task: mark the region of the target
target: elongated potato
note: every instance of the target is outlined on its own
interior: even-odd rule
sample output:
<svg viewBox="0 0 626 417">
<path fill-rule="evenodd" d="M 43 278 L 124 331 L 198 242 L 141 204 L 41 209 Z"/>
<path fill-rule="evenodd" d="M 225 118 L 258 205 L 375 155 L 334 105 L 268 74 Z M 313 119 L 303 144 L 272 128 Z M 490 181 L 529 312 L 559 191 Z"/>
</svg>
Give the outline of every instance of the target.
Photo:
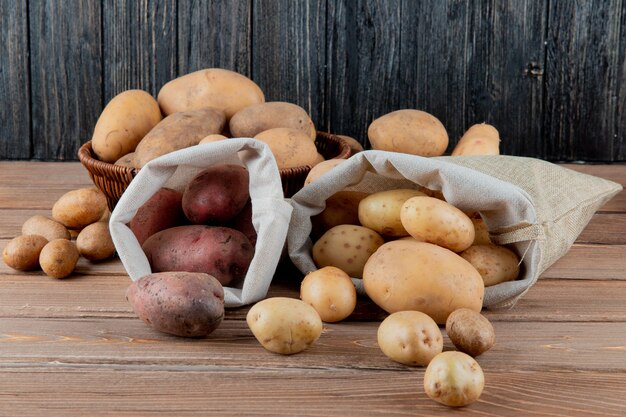
<svg viewBox="0 0 626 417">
<path fill-rule="evenodd" d="M 162 118 L 158 103 L 149 93 L 141 90 L 128 90 L 117 95 L 105 107 L 96 124 L 92 138 L 92 148 L 97 157 L 102 161 L 111 163 L 115 162 L 128 153 L 133 152 L 140 141 L 150 130 L 160 122 Z"/>
<path fill-rule="evenodd" d="M 76 239 L 76 246 L 81 256 L 92 262 L 99 261 L 112 257 L 115 253 L 115 248 L 109 230 L 108 224 L 104 222 L 97 222 L 83 228 Z"/>
<path fill-rule="evenodd" d="M 492 126 L 484 123 L 482 124 L 477 124 L 470 127 L 461 138 L 453 150 L 452 156 L 473 155 L 499 155 L 499 145 L 500 141 L 499 132 Z"/>
<path fill-rule="evenodd" d="M 207 68 L 177 78 L 165 84 L 158 93 L 158 103 L 165 116 L 178 112 L 185 112 L 209 107 L 217 109 L 223 112 L 228 120 L 236 113 L 246 107 L 266 101 L 263 92 L 252 80 L 240 74 L 229 70 L 217 68 Z"/>
<path fill-rule="evenodd" d="M 475 267 L 482 277 L 486 287 L 495 285 L 503 282 L 517 279 L 519 272 L 519 259 L 516 254 L 506 247 L 489 244 L 487 245 L 479 245 L 471 246 L 460 254 L 465 259 Z"/>
<path fill-rule="evenodd" d="M 95 188 L 82 188 L 75 190 L 69 191 L 59 198 L 52 208 L 52 215 L 53 219 L 70 229 L 81 229 L 90 224 L 98 221 L 103 215 L 107 208 L 107 202 L 103 193 Z"/>
<path fill-rule="evenodd" d="M 316 139 L 317 132 L 313 122 L 306 111 L 301 106 L 286 102 L 266 102 L 247 107 L 236 113 L 230 120 L 230 131 L 233 137 L 254 137 L 259 133 L 270 129 L 282 127 L 300 130 L 304 133 L 313 141 Z"/>
<path fill-rule="evenodd" d="M 305 180 L 305 185 L 306 185 L 314 181 L 346 160 L 342 159 L 331 159 L 329 160 L 325 160 L 316 164 L 310 171 L 307 176 Z"/>
<path fill-rule="evenodd" d="M 3 251 L 3 259 L 6 265 L 14 269 L 22 271 L 27 271 L 37 269 L 39 266 L 39 257 L 41 252 L 44 247 L 48 243 L 47 239 L 40 235 L 23 235 L 15 238 L 8 242 Z"/>
<path fill-rule="evenodd" d="M 307 165 L 312 167 L 316 164 L 317 158 L 317 149 L 314 143 L 306 134 L 299 130 L 287 128 L 274 128 L 262 132 L 256 135 L 255 139 L 265 142 L 270 148 L 276 160 L 279 169 L 293 168 Z"/>
<path fill-rule="evenodd" d="M 400 215 L 403 205 L 408 199 L 418 196 L 425 196 L 425 194 L 417 190 L 411 189 L 398 189 L 394 190 L 383 191 L 371 194 L 359 202 L 358 213 L 359 220 L 362 225 L 371 229 L 383 235 L 391 237 L 400 237 L 409 235 L 401 221 Z"/>
<path fill-rule="evenodd" d="M 49 241 L 60 238 L 71 240 L 70 233 L 64 225 L 58 222 L 41 215 L 35 215 L 27 220 L 22 226 L 22 235 L 41 235 Z"/>
</svg>

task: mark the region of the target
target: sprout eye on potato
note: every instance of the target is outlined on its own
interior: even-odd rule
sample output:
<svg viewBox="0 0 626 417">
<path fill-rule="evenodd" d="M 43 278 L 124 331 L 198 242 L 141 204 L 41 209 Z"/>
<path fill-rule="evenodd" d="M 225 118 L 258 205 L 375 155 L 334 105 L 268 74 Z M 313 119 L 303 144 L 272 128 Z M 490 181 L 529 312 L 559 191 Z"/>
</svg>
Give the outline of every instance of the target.
<svg viewBox="0 0 626 417">
<path fill-rule="evenodd" d="M 448 351 L 439 354 L 431 360 L 424 374 L 424 388 L 427 395 L 432 399 L 445 405 L 453 407 L 459 407 L 468 405 L 476 401 L 480 396 L 484 387 L 484 375 L 481 367 L 474 359 L 465 353 L 452 351 Z"/>
</svg>

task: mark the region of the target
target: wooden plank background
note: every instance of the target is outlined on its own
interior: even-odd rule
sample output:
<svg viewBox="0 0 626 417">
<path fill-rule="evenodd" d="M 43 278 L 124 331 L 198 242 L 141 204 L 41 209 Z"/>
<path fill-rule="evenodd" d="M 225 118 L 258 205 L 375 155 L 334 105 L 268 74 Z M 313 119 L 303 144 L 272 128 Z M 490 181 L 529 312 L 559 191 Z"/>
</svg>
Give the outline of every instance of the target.
<svg viewBox="0 0 626 417">
<path fill-rule="evenodd" d="M 554 161 L 626 161 L 626 19 L 625 0 L 467 0 L 231 0 L 0 0 L 0 159 L 75 160 L 79 145 L 89 139 L 100 111 L 114 95 L 128 88 L 142 88 L 154 94 L 171 78 L 208 66 L 232 69 L 253 78 L 265 92 L 268 100 L 287 100 L 298 104 L 308 110 L 319 129 L 353 136 L 365 143 L 367 126 L 375 117 L 400 108 L 420 108 L 437 116 L 448 129 L 452 146 L 469 125 L 487 120 L 501 130 L 503 153 L 538 157 Z"/>
</svg>

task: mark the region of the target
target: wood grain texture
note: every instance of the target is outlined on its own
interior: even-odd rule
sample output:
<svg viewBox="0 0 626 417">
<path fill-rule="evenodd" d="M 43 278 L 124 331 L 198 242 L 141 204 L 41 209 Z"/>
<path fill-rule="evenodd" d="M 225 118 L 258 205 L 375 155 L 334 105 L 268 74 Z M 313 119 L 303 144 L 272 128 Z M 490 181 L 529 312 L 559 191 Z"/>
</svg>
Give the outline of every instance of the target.
<svg viewBox="0 0 626 417">
<path fill-rule="evenodd" d="M 252 0 L 234 0 L 226 2 L 214 0 L 190 0 L 178 2 L 177 16 L 178 34 L 178 74 L 181 75 L 205 68 L 216 67 L 233 70 L 249 77 L 251 76 L 251 39 L 252 15 L 251 6 Z"/>
<path fill-rule="evenodd" d="M 104 0 L 102 7 L 103 21 L 103 43 L 102 47 L 104 96 L 104 102 L 107 103 L 116 95 L 128 89 L 141 89 L 150 93 L 155 97 L 162 85 L 176 77 L 177 65 L 176 0 Z"/>
<path fill-rule="evenodd" d="M 306 110 L 319 130 L 327 130 L 325 103 L 325 69 L 327 21 L 326 2 L 317 0 L 255 0 L 253 4 L 252 47 L 252 78 L 264 92 L 266 101 L 287 101 L 298 105 Z"/>
<path fill-rule="evenodd" d="M 33 158 L 55 160 L 76 160 L 79 146 L 91 136 L 93 128 L 102 108 L 101 6 L 101 2 L 73 0 L 64 1 L 56 0 L 32 1 L 29 6 L 30 26 L 30 65 L 31 73 Z"/>
<path fill-rule="evenodd" d="M 30 123 L 31 118 L 30 105 L 30 74 L 28 49 L 29 45 L 27 0 L 0 0 L 0 54 L 0 99 L 4 102 L 0 107 L 0 159 L 30 159 L 32 150 Z"/>
</svg>

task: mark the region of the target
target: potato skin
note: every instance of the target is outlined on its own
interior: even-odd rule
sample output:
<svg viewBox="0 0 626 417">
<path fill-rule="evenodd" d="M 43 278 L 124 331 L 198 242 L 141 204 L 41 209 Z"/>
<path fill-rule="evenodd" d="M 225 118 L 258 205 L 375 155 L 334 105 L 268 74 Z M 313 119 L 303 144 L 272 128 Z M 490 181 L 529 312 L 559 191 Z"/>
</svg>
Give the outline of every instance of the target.
<svg viewBox="0 0 626 417">
<path fill-rule="evenodd" d="M 445 128 L 441 122 L 431 114 L 419 110 L 405 109 L 389 113 L 373 121 L 368 128 L 368 136 L 373 149 L 404 153 L 425 156 L 442 156 L 448 145 L 449 138 Z"/>
<path fill-rule="evenodd" d="M 135 153 L 134 151 L 122 156 L 117 160 L 114 163 L 114 165 L 122 166 L 130 168 L 134 168 L 135 166 Z"/>
<path fill-rule="evenodd" d="M 249 311 L 246 318 L 247 324 L 257 340 L 261 343 L 264 348 L 272 352 L 288 355 L 297 353 L 306 349 L 320 337 L 322 330 L 322 321 L 314 308 L 300 300 L 283 297 L 276 297 L 263 300 L 255 304 Z"/>
<path fill-rule="evenodd" d="M 222 322 L 225 314 L 224 305 L 224 292 L 220 283 L 212 276 L 202 273 L 180 272 L 162 272 L 147 275 L 132 283 L 126 291 L 126 297 L 136 314 L 145 322 L 154 329 L 162 332 L 184 337 L 204 337 L 213 332 Z"/>
<path fill-rule="evenodd" d="M 44 247 L 48 243 L 47 239 L 40 235 L 23 235 L 15 238 L 8 242 L 3 251 L 3 259 L 6 265 L 16 270 L 25 271 L 33 270 L 39 268 L 39 257 L 41 252 Z"/>
<path fill-rule="evenodd" d="M 482 277 L 486 287 L 491 286 L 507 281 L 511 281 L 517 279 L 519 272 L 519 259 L 515 253 L 505 247 L 491 244 L 486 245 L 474 245 L 463 251 L 460 255 L 476 268 Z"/>
<path fill-rule="evenodd" d="M 410 189 L 395 189 L 371 194 L 365 198 L 359 203 L 358 212 L 359 221 L 362 225 L 371 229 L 383 235 L 391 237 L 400 237 L 410 235 L 402 224 L 400 214 L 404 203 L 410 198 L 418 196 L 426 196 L 421 191 Z"/>
<path fill-rule="evenodd" d="M 193 223 L 197 224 L 218 223 L 226 222 L 234 218 L 243 208 L 249 199 L 249 175 L 247 170 L 242 166 L 231 164 L 218 164 L 210 167 L 198 173 L 187 185 L 183 193 L 182 202 L 182 207 L 186 217 Z"/>
<path fill-rule="evenodd" d="M 221 134 L 211 134 L 209 135 L 208 135 L 202 139 L 200 141 L 198 144 L 210 143 L 228 139 L 227 137 Z"/>
<path fill-rule="evenodd" d="M 335 135 L 337 136 L 345 141 L 349 146 L 351 150 L 351 155 L 364 151 L 364 147 L 363 146 L 360 142 L 353 138 L 349 136 L 343 135 Z"/>
<path fill-rule="evenodd" d="M 360 225 L 358 214 L 358 209 L 360 201 L 367 197 L 368 193 L 353 191 L 339 191 L 327 199 L 325 209 L 317 215 L 311 218 L 312 226 L 312 236 L 317 238 L 327 231 L 336 226 L 343 225 Z"/>
<path fill-rule="evenodd" d="M 53 219 L 70 229 L 81 229 L 90 224 L 98 221 L 103 215 L 107 207 L 107 202 L 104 194 L 95 188 L 80 188 L 82 189 L 73 190 L 66 193 L 53 205 L 52 212 Z"/>
<path fill-rule="evenodd" d="M 322 320 L 326 322 L 338 322 L 348 317 L 355 310 L 357 299 L 356 289 L 349 276 L 343 271 L 338 268 L 328 266 L 309 273 L 306 275 L 301 283 L 300 294 L 300 298 L 306 303 L 312 306 L 317 312 Z"/>
<path fill-rule="evenodd" d="M 140 141 L 162 118 L 160 109 L 156 100 L 147 92 L 140 90 L 128 90 L 117 95 L 105 107 L 96 124 L 92 138 L 92 148 L 94 152 L 101 161 L 113 163 L 128 153 L 133 152 Z"/>
<path fill-rule="evenodd" d="M 234 217 L 230 223 L 230 227 L 243 233 L 248 239 L 253 247 L 256 245 L 257 237 L 257 233 L 254 227 L 252 220 L 252 205 L 250 199 L 241 211 Z"/>
<path fill-rule="evenodd" d="M 279 169 L 293 168 L 303 166 L 315 166 L 317 162 L 317 149 L 314 143 L 306 134 L 299 130 L 287 128 L 274 128 L 259 133 L 255 137 L 255 139 L 265 142 L 270 148 L 276 160 Z"/>
<path fill-rule="evenodd" d="M 363 277 L 364 288 L 368 296 L 379 306 L 390 313 L 406 310 L 420 311 L 430 316 L 439 324 L 444 324 L 450 313 L 459 308 L 465 307 L 477 311 L 481 311 L 484 292 L 484 285 L 479 273 L 468 262 L 452 251 L 429 243 L 406 240 L 397 240 L 383 244 L 367 261 L 364 268 Z"/>
<path fill-rule="evenodd" d="M 486 317 L 475 311 L 465 308 L 461 308 L 450 314 L 446 322 L 446 331 L 450 339 L 457 349 L 474 357 L 478 356 L 492 348 L 495 344 L 495 332 L 493 326 Z"/>
<path fill-rule="evenodd" d="M 79 253 L 75 244 L 69 240 L 63 239 L 56 239 L 45 245 L 39 256 L 39 263 L 43 271 L 49 276 L 59 279 L 67 277 L 72 273 L 79 258 Z"/>
<path fill-rule="evenodd" d="M 290 128 L 299 130 L 306 134 L 313 142 L 316 138 L 317 132 L 313 122 L 306 111 L 301 106 L 286 102 L 266 102 L 247 107 L 236 113 L 230 120 L 230 131 L 233 137 L 254 137 L 259 133 L 274 128 Z"/>
<path fill-rule="evenodd" d="M 134 162 L 136 168 L 141 168 L 150 161 L 162 155 L 181 149 L 196 145 L 209 134 L 220 133 L 225 125 L 225 115 L 221 111 L 211 108 L 205 108 L 172 114 L 164 119 L 145 135 L 136 148 Z"/>
<path fill-rule="evenodd" d="M 80 255 L 90 261 L 100 261 L 112 257 L 115 253 L 115 247 L 110 234 L 108 224 L 104 222 L 97 222 L 83 228 L 77 237 L 76 242 L 76 246 Z"/>
<path fill-rule="evenodd" d="M 71 239 L 70 233 L 64 225 L 58 222 L 41 215 L 34 215 L 23 223 L 21 231 L 22 231 L 22 235 L 39 235 L 44 237 L 48 241 L 61 238 L 69 240 Z"/>
<path fill-rule="evenodd" d="M 484 387 L 484 375 L 481 367 L 473 358 L 462 352 L 448 351 L 439 354 L 431 361 L 426 370 L 424 376 L 424 388 L 427 395 L 432 399 L 447 406 L 456 407 L 466 406 L 476 401 L 480 396 Z"/>
<path fill-rule="evenodd" d="M 224 227 L 214 227 L 198 225 L 190 225 L 171 228 L 158 232 L 146 240 L 142 247 L 151 266 L 152 272 L 181 271 L 206 273 L 215 277 L 223 285 L 235 284 L 244 278 L 254 254 L 254 249 L 246 237 L 239 231 Z"/>
<path fill-rule="evenodd" d="M 342 159 L 331 159 L 329 160 L 324 160 L 316 164 L 307 175 L 306 179 L 304 184 L 306 185 L 314 181 L 346 160 Z"/>
<path fill-rule="evenodd" d="M 207 68 L 177 78 L 165 84 L 158 93 L 157 101 L 165 115 L 210 107 L 218 109 L 224 113 L 227 120 L 243 108 L 266 101 L 263 92 L 252 80 L 238 73 L 224 69 L 216 68 Z"/>
<path fill-rule="evenodd" d="M 130 228 L 141 246 L 146 239 L 159 231 L 186 224 L 187 220 L 182 209 L 182 193 L 166 187 L 160 189 L 148 200 L 139 208 L 130 223 Z"/>
<path fill-rule="evenodd" d="M 500 140 L 499 133 L 496 128 L 490 125 L 484 123 L 482 124 L 476 124 L 470 127 L 461 138 L 453 150 L 452 156 L 485 155 L 499 155 L 499 146 Z"/>
</svg>

